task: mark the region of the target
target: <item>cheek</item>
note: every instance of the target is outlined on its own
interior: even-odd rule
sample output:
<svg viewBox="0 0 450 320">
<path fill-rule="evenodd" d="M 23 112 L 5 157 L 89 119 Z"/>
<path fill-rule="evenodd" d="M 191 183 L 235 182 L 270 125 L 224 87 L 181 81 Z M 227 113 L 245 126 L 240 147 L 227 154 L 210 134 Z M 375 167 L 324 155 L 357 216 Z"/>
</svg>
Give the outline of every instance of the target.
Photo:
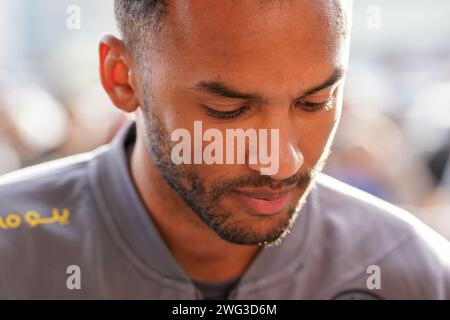
<svg viewBox="0 0 450 320">
<path fill-rule="evenodd" d="M 301 121 L 300 128 L 302 128 L 299 138 L 299 147 L 305 158 L 305 164 L 311 169 L 319 160 L 325 151 L 329 148 L 329 144 L 331 143 L 340 119 L 340 109 L 336 108 L 328 111 L 321 111 L 322 114 Z"/>
<path fill-rule="evenodd" d="M 193 115 L 190 109 L 192 108 L 191 104 L 186 99 L 186 98 L 174 90 L 174 81 L 169 81 L 167 76 L 164 72 L 160 72 L 153 75 L 151 79 L 147 85 L 146 96 L 150 105 L 149 107 L 158 114 L 164 125 L 164 126 L 170 133 L 179 128 L 188 128 L 192 127 L 194 121 L 195 115 Z"/>
</svg>

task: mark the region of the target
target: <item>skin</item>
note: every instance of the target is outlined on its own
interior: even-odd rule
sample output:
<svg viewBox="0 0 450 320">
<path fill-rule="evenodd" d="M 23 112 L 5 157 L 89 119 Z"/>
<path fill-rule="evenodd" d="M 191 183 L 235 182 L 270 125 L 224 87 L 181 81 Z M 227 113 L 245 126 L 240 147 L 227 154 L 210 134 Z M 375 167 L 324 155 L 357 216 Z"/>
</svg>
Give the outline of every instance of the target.
<svg viewBox="0 0 450 320">
<path fill-rule="evenodd" d="M 104 88 L 116 106 L 127 113 L 135 113 L 137 126 L 137 141 L 129 151 L 130 171 L 137 190 L 171 252 L 190 278 L 205 281 L 225 280 L 243 273 L 261 249 L 261 245 L 280 240 L 295 218 L 299 204 L 304 202 L 312 184 L 304 177 L 314 177 L 325 161 L 341 115 L 343 80 L 348 58 L 348 38 L 343 35 L 343 25 L 337 17 L 348 9 L 339 1 L 296 0 L 292 1 L 230 1 L 169 1 L 168 15 L 164 19 L 163 27 L 156 39 L 148 36 L 146 50 L 138 59 L 122 41 L 112 36 L 105 36 L 100 43 L 101 77 Z M 278 128 L 280 133 L 280 160 L 278 172 L 271 176 L 260 176 L 260 164 L 210 165 L 203 164 L 174 166 L 170 162 L 170 133 L 177 128 L 185 128 L 193 132 L 193 124 L 197 119 L 203 121 L 203 131 L 215 127 L 224 133 L 226 128 Z M 291 195 L 285 208 L 277 214 L 269 216 L 254 215 L 234 196 L 236 187 L 238 191 L 283 190 L 290 187 Z M 238 98 L 225 97 L 199 88 L 199 83 L 219 83 L 244 95 Z M 205 111 L 205 105 L 214 110 L 231 111 L 246 105 L 245 113 L 233 119 L 218 119 Z M 307 103 L 321 103 L 329 100 L 328 105 L 311 111 L 307 107 Z M 191 180 L 195 178 L 204 189 L 198 190 Z M 212 191 L 223 190 L 218 195 Z M 177 183 L 181 191 L 174 188 Z"/>
</svg>

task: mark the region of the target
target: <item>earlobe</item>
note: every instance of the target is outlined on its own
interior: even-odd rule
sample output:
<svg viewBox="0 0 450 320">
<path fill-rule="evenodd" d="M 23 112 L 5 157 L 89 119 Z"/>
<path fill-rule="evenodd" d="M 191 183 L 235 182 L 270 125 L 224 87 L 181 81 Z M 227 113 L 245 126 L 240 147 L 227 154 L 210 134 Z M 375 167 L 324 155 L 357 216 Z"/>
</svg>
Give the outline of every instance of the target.
<svg viewBox="0 0 450 320">
<path fill-rule="evenodd" d="M 113 103 L 122 110 L 129 113 L 135 111 L 139 105 L 136 98 L 134 90 L 130 84 L 129 73 L 130 69 L 125 60 L 126 50 L 121 41 L 113 36 L 105 36 L 100 43 L 99 47 L 100 65 L 100 74 L 103 87 Z"/>
</svg>

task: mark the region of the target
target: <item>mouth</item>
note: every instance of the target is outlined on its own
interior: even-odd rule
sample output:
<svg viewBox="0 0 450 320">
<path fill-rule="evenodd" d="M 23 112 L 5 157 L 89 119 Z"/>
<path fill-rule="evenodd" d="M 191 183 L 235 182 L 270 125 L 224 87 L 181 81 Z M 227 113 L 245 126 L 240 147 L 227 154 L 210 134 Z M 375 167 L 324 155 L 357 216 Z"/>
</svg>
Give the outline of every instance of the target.
<svg viewBox="0 0 450 320">
<path fill-rule="evenodd" d="M 248 191 L 240 190 L 236 190 L 235 193 L 241 202 L 249 209 L 252 214 L 259 215 L 274 215 L 282 211 L 286 206 L 289 200 L 292 193 L 292 188 L 289 189 L 279 190 L 276 191 L 268 189 L 259 189 Z"/>
</svg>

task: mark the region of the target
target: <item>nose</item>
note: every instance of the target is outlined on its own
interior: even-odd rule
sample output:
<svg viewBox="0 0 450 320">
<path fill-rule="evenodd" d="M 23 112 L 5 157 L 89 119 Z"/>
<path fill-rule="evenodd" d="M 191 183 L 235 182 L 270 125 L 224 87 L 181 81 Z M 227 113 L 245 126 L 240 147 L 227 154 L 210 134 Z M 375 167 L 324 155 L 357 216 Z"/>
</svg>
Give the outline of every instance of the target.
<svg viewBox="0 0 450 320">
<path fill-rule="evenodd" d="M 295 138 L 291 137 L 287 126 L 281 127 L 278 130 L 278 135 L 274 133 L 273 129 L 267 130 L 269 136 L 266 150 L 264 150 L 264 143 L 261 143 L 261 136 L 259 136 L 258 147 L 258 160 L 256 164 L 248 163 L 249 168 L 263 175 L 269 175 L 276 180 L 284 180 L 296 174 L 300 169 L 304 162 L 304 156 L 298 146 L 298 142 Z M 260 160 L 264 153 L 271 159 L 269 163 Z"/>
<path fill-rule="evenodd" d="M 280 142 L 279 162 L 279 166 L 278 171 L 274 174 L 270 176 L 276 180 L 283 180 L 295 175 L 300 169 L 304 162 L 304 157 L 301 151 L 294 145 L 288 142 L 284 143 Z"/>
</svg>

